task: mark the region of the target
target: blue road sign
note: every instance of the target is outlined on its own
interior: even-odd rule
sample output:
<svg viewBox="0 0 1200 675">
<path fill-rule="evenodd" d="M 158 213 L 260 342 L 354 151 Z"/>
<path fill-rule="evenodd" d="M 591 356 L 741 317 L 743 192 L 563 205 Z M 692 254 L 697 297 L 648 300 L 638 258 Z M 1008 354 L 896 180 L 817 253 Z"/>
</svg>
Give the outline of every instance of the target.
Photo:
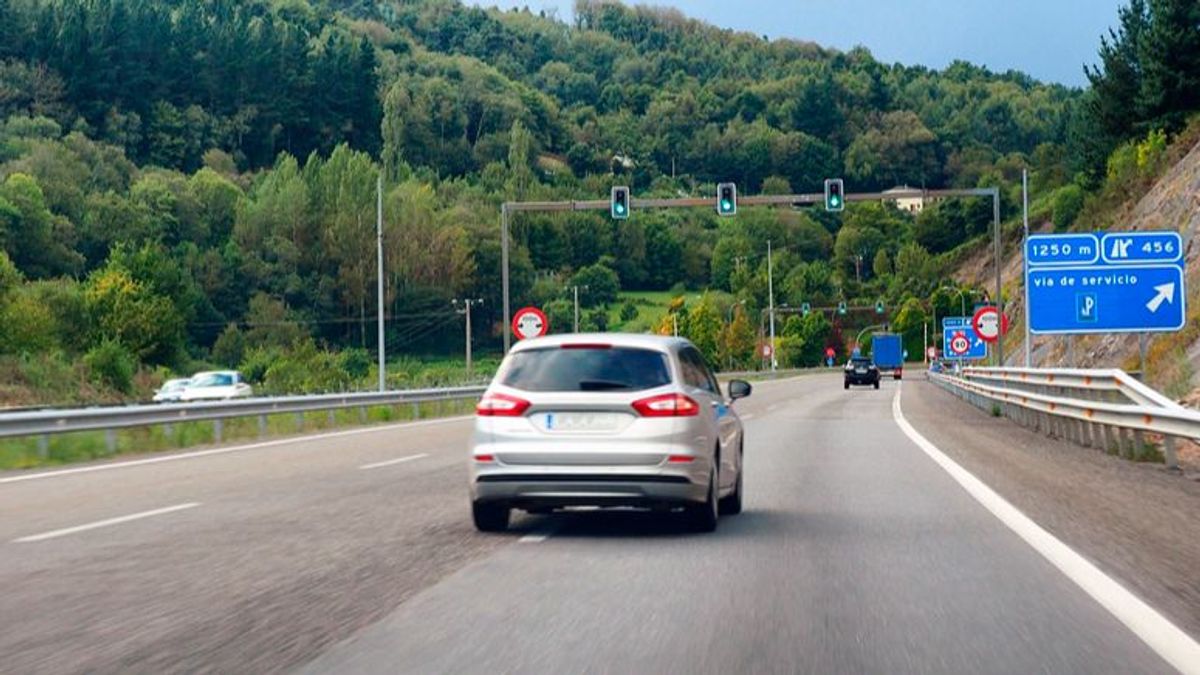
<svg viewBox="0 0 1200 675">
<path fill-rule="evenodd" d="M 953 328 L 972 327 L 972 317 L 943 317 L 943 328 Z"/>
<path fill-rule="evenodd" d="M 1121 332 L 1168 332 L 1181 330 L 1186 320 L 1184 276 L 1181 239 L 1176 232 L 1121 232 L 1113 233 L 1030 236 L 1026 248 L 1027 259 L 1026 280 L 1029 296 L 1030 331 L 1035 334 L 1071 334 Z"/>
<path fill-rule="evenodd" d="M 987 357 L 987 345 L 975 332 L 971 326 L 959 326 L 957 327 L 944 327 L 943 332 L 943 357 L 949 359 L 973 360 L 978 359 L 983 359 Z"/>
</svg>

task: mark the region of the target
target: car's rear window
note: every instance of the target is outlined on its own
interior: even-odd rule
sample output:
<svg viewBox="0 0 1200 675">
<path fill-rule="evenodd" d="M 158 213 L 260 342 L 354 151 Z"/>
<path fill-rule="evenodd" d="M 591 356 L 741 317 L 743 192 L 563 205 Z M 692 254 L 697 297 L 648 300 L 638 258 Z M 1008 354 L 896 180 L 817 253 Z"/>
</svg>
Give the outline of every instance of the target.
<svg viewBox="0 0 1200 675">
<path fill-rule="evenodd" d="M 638 391 L 663 386 L 671 381 L 666 355 L 652 350 L 620 347 L 608 348 L 565 348 L 554 347 L 514 352 L 501 380 L 501 384 L 518 389 L 537 392 L 598 391 Z"/>
<path fill-rule="evenodd" d="M 870 359 L 860 358 L 855 358 L 851 360 L 853 365 L 857 366 L 862 365 L 868 365 L 871 363 Z"/>
</svg>

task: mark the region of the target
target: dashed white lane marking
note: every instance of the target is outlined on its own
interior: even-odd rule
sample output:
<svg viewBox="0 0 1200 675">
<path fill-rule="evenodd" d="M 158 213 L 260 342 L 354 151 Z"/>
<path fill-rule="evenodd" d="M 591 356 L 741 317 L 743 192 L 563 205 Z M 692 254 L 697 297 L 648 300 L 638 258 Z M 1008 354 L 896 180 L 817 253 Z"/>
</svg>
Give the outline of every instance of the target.
<svg viewBox="0 0 1200 675">
<path fill-rule="evenodd" d="M 904 418 L 900 404 L 902 388 L 898 387 L 893 398 L 892 408 L 894 419 L 905 435 L 938 464 L 977 501 L 1127 627 L 1161 657 L 1185 675 L 1200 675 L 1200 644 L 1154 609 L 1044 529 L 976 477 L 951 459 L 923 436 Z"/>
<path fill-rule="evenodd" d="M 400 429 L 451 423 L 474 419 L 474 416 L 460 416 L 449 418 L 362 428 L 268 441 L 244 445 L 175 454 L 136 460 L 86 466 L 67 469 L 0 477 L 0 484 L 109 470 L 239 452 L 274 447 L 282 445 Z"/>
<path fill-rule="evenodd" d="M 12 543 L 25 543 L 36 542 L 109 526 L 197 507 L 200 503 L 184 503 L 171 506 L 93 522 L 73 527 L 61 529 L 15 539 Z"/>
<path fill-rule="evenodd" d="M 365 470 L 387 467 L 427 457 L 430 456 L 426 453 L 413 455 L 399 458 L 360 466 L 359 468 Z"/>
<path fill-rule="evenodd" d="M 746 421 L 754 419 L 755 415 L 752 413 L 748 413 L 740 415 L 740 419 L 744 421 Z"/>
</svg>

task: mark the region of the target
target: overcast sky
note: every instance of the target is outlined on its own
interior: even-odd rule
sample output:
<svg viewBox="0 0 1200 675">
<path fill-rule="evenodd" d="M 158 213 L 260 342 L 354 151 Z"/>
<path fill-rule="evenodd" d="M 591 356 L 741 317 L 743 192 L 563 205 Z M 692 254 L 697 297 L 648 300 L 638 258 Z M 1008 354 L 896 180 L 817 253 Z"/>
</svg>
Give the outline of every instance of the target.
<svg viewBox="0 0 1200 675">
<path fill-rule="evenodd" d="M 1117 11 L 1127 0 L 658 0 L 636 4 L 670 5 L 715 25 L 776 37 L 798 38 L 845 50 L 863 44 L 881 61 L 942 67 L 958 57 L 1000 71 L 1016 68 L 1042 80 L 1080 86 L 1087 84 L 1082 65 L 1094 63 L 1101 35 L 1117 23 Z M 466 0 L 472 5 L 510 7 L 526 6 L 533 10 L 556 8 L 561 18 L 570 20 L 574 0 Z"/>
</svg>

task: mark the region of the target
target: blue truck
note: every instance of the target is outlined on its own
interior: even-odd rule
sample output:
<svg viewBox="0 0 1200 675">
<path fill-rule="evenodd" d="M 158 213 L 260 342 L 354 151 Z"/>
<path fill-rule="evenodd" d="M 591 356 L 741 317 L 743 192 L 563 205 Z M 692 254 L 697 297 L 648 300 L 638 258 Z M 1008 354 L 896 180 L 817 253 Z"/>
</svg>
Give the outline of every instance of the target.
<svg viewBox="0 0 1200 675">
<path fill-rule="evenodd" d="M 901 380 L 904 361 L 903 345 L 901 335 L 892 333 L 876 333 L 871 340 L 872 358 L 879 371 L 881 376 L 889 372 L 892 374 L 894 380 Z"/>
</svg>

